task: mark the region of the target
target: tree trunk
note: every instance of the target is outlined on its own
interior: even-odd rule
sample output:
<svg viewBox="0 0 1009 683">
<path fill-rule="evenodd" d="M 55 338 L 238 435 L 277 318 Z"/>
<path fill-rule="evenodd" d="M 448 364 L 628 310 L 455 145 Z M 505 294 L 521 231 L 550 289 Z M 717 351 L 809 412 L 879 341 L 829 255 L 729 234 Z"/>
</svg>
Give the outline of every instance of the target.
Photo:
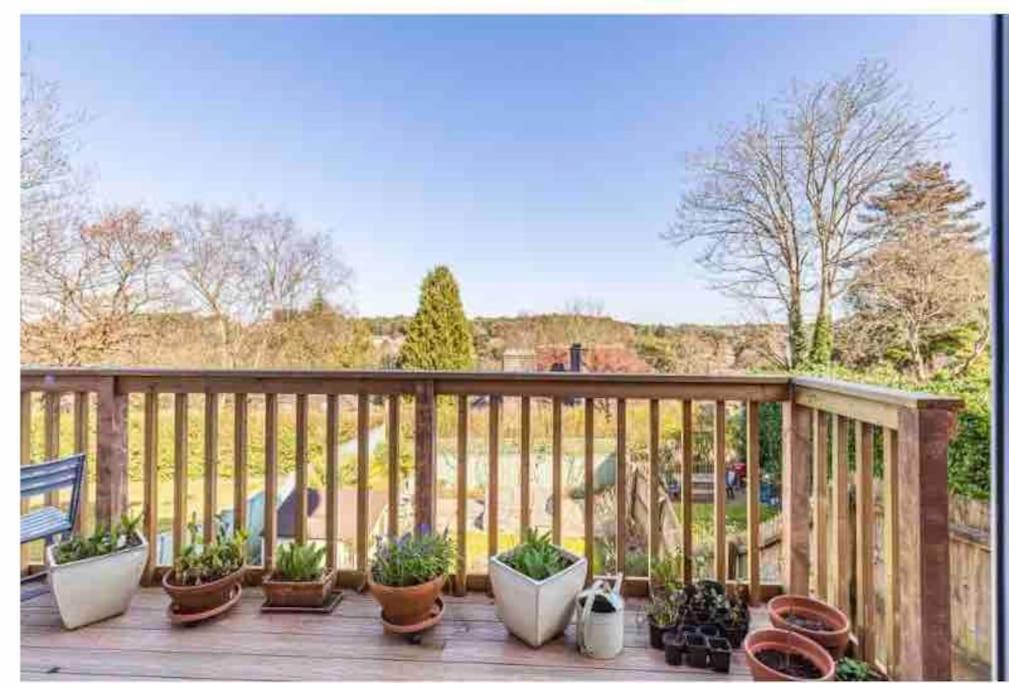
<svg viewBox="0 0 1009 683">
<path fill-rule="evenodd" d="M 806 352 L 806 343 L 804 326 L 799 295 L 793 293 L 793 298 L 788 307 L 788 318 L 789 368 L 794 368 L 801 364 Z"/>
<path fill-rule="evenodd" d="M 809 362 L 813 365 L 828 365 L 831 359 L 833 343 L 832 316 L 830 305 L 832 292 L 832 286 L 823 278 L 820 288 L 818 311 L 814 326 L 813 335 L 809 353 Z"/>
</svg>

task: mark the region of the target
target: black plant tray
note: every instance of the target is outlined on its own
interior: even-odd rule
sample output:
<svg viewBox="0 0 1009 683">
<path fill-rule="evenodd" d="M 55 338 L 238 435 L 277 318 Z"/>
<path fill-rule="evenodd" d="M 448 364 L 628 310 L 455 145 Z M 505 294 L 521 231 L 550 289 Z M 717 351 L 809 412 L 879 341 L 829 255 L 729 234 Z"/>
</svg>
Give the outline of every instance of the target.
<svg viewBox="0 0 1009 683">
<path fill-rule="evenodd" d="M 327 600 L 322 605 L 314 607 L 271 605 L 268 601 L 264 601 L 259 610 L 263 613 L 307 613 L 328 614 L 332 612 L 335 608 L 343 599 L 343 595 L 342 591 L 333 591 Z"/>
</svg>

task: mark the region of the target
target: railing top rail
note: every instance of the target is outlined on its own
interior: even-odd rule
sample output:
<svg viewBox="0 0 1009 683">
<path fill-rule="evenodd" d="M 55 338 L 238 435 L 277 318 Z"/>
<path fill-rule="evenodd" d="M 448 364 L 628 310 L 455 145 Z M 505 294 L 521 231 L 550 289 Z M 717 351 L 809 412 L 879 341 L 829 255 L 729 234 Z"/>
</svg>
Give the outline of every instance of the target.
<svg viewBox="0 0 1009 683">
<path fill-rule="evenodd" d="M 963 407 L 963 400 L 957 397 L 936 395 L 923 392 L 908 391 L 879 386 L 825 378 L 803 376 L 792 378 L 792 384 L 795 388 L 815 390 L 892 406 L 913 409 L 935 409 L 958 410 Z"/>
</svg>

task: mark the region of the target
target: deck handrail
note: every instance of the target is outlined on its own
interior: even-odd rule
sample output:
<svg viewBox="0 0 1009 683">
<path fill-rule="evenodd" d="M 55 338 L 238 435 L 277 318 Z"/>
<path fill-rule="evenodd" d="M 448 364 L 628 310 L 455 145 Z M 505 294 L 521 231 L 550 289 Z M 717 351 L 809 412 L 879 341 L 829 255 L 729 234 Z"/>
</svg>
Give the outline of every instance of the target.
<svg viewBox="0 0 1009 683">
<path fill-rule="evenodd" d="M 745 404 L 744 438 L 748 481 L 760 481 L 760 403 L 782 405 L 782 525 L 784 565 L 781 585 L 761 585 L 759 486 L 746 486 L 747 583 L 752 601 L 759 601 L 779 591 L 815 594 L 849 613 L 859 654 L 878 663 L 894 678 L 948 678 L 950 674 L 949 574 L 946 457 L 960 399 L 821 378 L 741 374 L 701 375 L 375 370 L 189 369 L 25 366 L 21 370 L 21 459 L 30 460 L 32 395 L 43 394 L 45 458 L 58 457 L 61 395 L 73 394 L 74 450 L 88 450 L 90 405 L 96 403 L 96 519 L 104 524 L 128 508 L 127 413 L 130 395 L 144 395 L 143 461 L 145 533 L 157 537 L 159 395 L 174 394 L 175 466 L 172 541 L 177 552 L 187 518 L 188 396 L 204 394 L 204 527 L 210 528 L 216 510 L 219 396 L 232 395 L 235 403 L 235 501 L 247 500 L 250 396 L 264 396 L 265 508 L 263 571 L 249 574 L 254 581 L 271 568 L 276 545 L 278 396 L 295 395 L 295 534 L 300 539 L 307 537 L 308 395 L 325 395 L 325 457 L 327 482 L 337 477 L 341 396 L 357 398 L 357 472 L 369 472 L 370 409 L 377 397 L 386 402 L 389 462 L 400 462 L 401 407 L 412 408 L 414 428 L 414 527 L 434 526 L 436 505 L 437 398 L 489 396 L 487 529 L 489 555 L 498 551 L 502 398 L 519 398 L 520 531 L 531 526 L 531 400 L 545 400 L 552 404 L 552 536 L 560 543 L 562 435 L 585 438 L 584 552 L 592 567 L 596 535 L 592 477 L 595 466 L 595 405 L 616 401 L 616 568 L 625 569 L 627 535 L 627 401 L 648 401 L 647 557 L 654 561 L 665 548 L 661 517 L 678 509 L 684 580 L 693 577 L 692 472 L 694 403 L 713 403 L 714 482 L 724 482 L 726 463 L 726 406 L 731 401 Z M 669 401 L 682 406 L 679 465 L 682 487 L 678 504 L 668 497 L 660 477 L 660 410 Z M 882 624 L 877 624 L 872 570 L 874 546 L 873 457 L 877 438 L 883 442 L 885 606 Z M 354 570 L 339 570 L 340 581 L 350 586 L 362 582 L 367 564 L 369 476 L 357 476 Z M 727 579 L 726 499 L 723 485 L 714 486 L 714 578 Z M 467 491 L 470 401 L 457 400 L 457 491 Z M 486 574 L 469 574 L 463 544 L 451 586 L 457 593 L 490 588 Z M 336 564 L 338 486 L 326 488 L 326 537 L 330 564 Z M 387 532 L 399 532 L 399 467 L 389 467 Z M 563 435 L 563 410 L 584 410 L 581 435 Z M 467 530 L 467 495 L 456 495 L 456 527 Z M 153 542 L 145 579 L 153 582 L 163 571 Z M 628 592 L 648 592 L 648 577 L 633 577 L 625 582 Z M 886 657 L 876 657 L 876 636 L 882 630 Z M 246 524 L 244 503 L 235 509 L 236 524 Z M 855 491 L 855 520 L 847 513 L 850 490 Z M 850 473 L 845 452 L 854 450 L 855 470 Z"/>
</svg>

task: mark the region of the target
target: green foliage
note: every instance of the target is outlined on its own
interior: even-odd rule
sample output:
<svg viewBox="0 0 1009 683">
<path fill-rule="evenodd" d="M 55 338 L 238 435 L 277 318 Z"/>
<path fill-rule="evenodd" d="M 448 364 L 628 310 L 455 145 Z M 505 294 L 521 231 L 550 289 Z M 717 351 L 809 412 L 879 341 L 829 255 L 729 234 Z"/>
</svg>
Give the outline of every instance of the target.
<svg viewBox="0 0 1009 683">
<path fill-rule="evenodd" d="M 664 554 L 652 564 L 650 577 L 654 595 L 669 595 L 683 587 L 680 578 L 682 574 L 682 551 L 677 547 L 673 552 Z"/>
<path fill-rule="evenodd" d="M 562 554 L 560 550 L 551 543 L 549 531 L 538 533 L 532 529 L 528 529 L 524 535 L 522 543 L 500 556 L 501 561 L 510 567 L 536 581 L 540 581 L 560 572 L 572 564 L 569 558 Z"/>
<path fill-rule="evenodd" d="M 399 538 L 379 539 L 373 558 L 371 567 L 372 579 L 385 586 L 403 587 L 423 584 L 447 573 L 451 566 L 454 556 L 454 547 L 446 529 L 442 534 L 421 533 L 415 534 L 408 533 Z"/>
<path fill-rule="evenodd" d="M 419 307 L 409 326 L 399 357 L 399 366 L 408 369 L 435 370 L 459 370 L 471 368 L 476 360 L 472 332 L 464 312 L 457 283 L 447 267 L 438 266 L 427 274 L 421 286 Z"/>
<path fill-rule="evenodd" d="M 195 512 L 188 526 L 190 537 L 189 544 L 183 547 L 173 566 L 175 583 L 179 585 L 195 586 L 216 581 L 240 569 L 244 564 L 247 533 L 244 529 L 232 533 L 219 515 L 217 519 L 217 533 L 213 542 L 197 544 L 198 527 Z"/>
<path fill-rule="evenodd" d="M 660 628 L 664 628 L 673 624 L 677 615 L 677 606 L 674 602 L 670 594 L 663 594 L 654 596 L 649 602 L 646 611 L 649 620 L 656 626 Z"/>
<path fill-rule="evenodd" d="M 90 536 L 75 535 L 69 539 L 57 545 L 54 550 L 54 557 L 57 564 L 64 564 L 102 555 L 106 555 L 128 547 L 140 545 L 141 540 L 137 530 L 141 519 L 140 515 L 132 518 L 124 514 L 116 524 L 110 528 L 106 527 L 99 528 Z"/>
<path fill-rule="evenodd" d="M 836 670 L 836 680 L 847 681 L 872 681 L 885 680 L 875 669 L 872 665 L 864 661 L 847 657 L 844 657 L 837 661 Z"/>
<path fill-rule="evenodd" d="M 290 542 L 279 546 L 276 559 L 276 571 L 275 576 L 278 580 L 299 582 L 306 581 L 316 581 L 322 577 L 325 569 L 325 547 L 319 547 L 313 542 L 307 544 L 294 542 Z"/>
</svg>

